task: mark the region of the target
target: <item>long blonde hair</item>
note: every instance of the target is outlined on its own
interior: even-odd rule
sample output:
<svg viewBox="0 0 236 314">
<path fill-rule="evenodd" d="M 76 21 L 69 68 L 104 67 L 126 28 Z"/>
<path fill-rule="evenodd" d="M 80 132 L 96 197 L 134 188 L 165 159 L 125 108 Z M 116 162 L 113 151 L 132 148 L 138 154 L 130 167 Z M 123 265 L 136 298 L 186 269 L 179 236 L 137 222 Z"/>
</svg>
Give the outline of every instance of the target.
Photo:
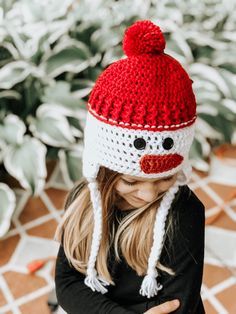
<svg viewBox="0 0 236 314">
<path fill-rule="evenodd" d="M 147 270 L 148 260 L 153 241 L 153 229 L 157 210 L 160 199 L 128 213 L 119 225 L 115 233 L 114 220 L 114 206 L 120 197 L 115 191 L 114 187 L 122 174 L 101 166 L 98 173 L 97 178 L 98 186 L 101 194 L 103 222 L 101 242 L 96 262 L 96 268 L 99 274 L 111 284 L 115 284 L 108 270 L 107 264 L 110 247 L 114 242 L 115 259 L 120 262 L 120 252 L 129 266 L 134 269 L 139 276 L 145 275 Z M 68 196 L 65 206 L 67 208 L 61 221 L 56 230 L 54 239 L 62 244 L 67 258 L 71 265 L 80 272 L 86 275 L 87 263 L 89 258 L 93 229 L 93 212 L 88 185 L 88 181 L 84 178 L 82 178 Z M 171 214 L 169 216 L 166 230 L 166 234 L 173 233 L 173 226 Z M 158 262 L 156 266 L 161 270 L 173 275 L 174 271 Z"/>
</svg>

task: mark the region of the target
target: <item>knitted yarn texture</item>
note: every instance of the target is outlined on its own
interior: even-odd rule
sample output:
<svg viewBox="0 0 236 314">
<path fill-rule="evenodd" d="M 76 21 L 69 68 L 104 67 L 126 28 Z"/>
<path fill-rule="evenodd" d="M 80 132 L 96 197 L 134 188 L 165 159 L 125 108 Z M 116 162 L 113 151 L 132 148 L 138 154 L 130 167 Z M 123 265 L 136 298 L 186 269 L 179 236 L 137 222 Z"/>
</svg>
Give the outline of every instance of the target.
<svg viewBox="0 0 236 314">
<path fill-rule="evenodd" d="M 102 212 L 100 192 L 96 180 L 100 165 L 121 173 L 146 178 L 163 178 L 177 173 L 177 179 L 174 185 L 168 190 L 163 198 L 157 211 L 153 234 L 153 245 L 151 249 L 146 273 L 140 291 L 141 295 L 149 298 L 157 294 L 162 287 L 157 281 L 158 274 L 156 265 L 161 253 L 165 228 L 165 222 L 171 205 L 179 186 L 187 183 L 190 177 L 191 169 L 188 158 L 189 151 L 193 140 L 196 116 L 196 102 L 192 87 L 192 81 L 178 61 L 164 52 L 166 42 L 163 34 L 159 27 L 150 21 L 145 20 L 136 22 L 125 31 L 123 42 L 123 49 L 127 57 L 117 61 L 106 68 L 98 78 L 90 95 L 87 107 L 88 111 L 84 134 L 83 174 L 89 182 L 90 194 L 94 212 L 94 228 L 90 254 L 85 282 L 92 290 L 106 293 L 108 283 L 98 275 L 95 269 L 96 259 L 99 249 L 102 232 Z"/>
<path fill-rule="evenodd" d="M 124 37 L 123 44 L 124 50 L 128 52 L 128 57 L 112 64 L 101 74 L 93 89 L 89 99 L 89 111 L 98 119 L 112 125 L 116 125 L 132 129 L 137 129 L 154 131 L 171 130 L 176 130 L 191 125 L 195 121 L 196 115 L 196 106 L 195 97 L 192 90 L 192 82 L 188 75 L 181 65 L 173 58 L 167 55 L 161 50 L 165 45 L 164 38 L 158 26 L 154 26 L 150 21 L 145 22 L 141 21 L 136 23 L 127 30 Z M 158 45 L 156 49 L 155 44 L 156 41 Z M 155 33 L 152 29 L 157 29 Z M 161 39 L 159 43 L 159 35 Z"/>
</svg>

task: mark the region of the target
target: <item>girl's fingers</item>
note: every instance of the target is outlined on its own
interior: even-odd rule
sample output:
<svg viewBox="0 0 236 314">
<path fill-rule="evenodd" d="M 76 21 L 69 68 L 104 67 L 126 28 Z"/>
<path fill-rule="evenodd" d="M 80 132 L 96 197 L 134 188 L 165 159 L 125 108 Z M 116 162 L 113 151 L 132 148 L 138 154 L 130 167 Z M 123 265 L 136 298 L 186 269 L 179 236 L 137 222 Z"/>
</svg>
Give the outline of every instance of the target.
<svg viewBox="0 0 236 314">
<path fill-rule="evenodd" d="M 150 310 L 152 310 L 151 313 L 156 314 L 166 314 L 170 313 L 174 311 L 178 308 L 180 304 L 179 300 L 175 299 L 177 300 L 168 301 L 155 307 Z"/>
<path fill-rule="evenodd" d="M 178 308 L 180 304 L 179 300 L 172 300 L 174 301 L 169 301 L 164 303 L 160 305 L 161 312 L 160 313 L 160 314 L 164 313 L 162 314 L 170 313 L 174 311 Z"/>
</svg>

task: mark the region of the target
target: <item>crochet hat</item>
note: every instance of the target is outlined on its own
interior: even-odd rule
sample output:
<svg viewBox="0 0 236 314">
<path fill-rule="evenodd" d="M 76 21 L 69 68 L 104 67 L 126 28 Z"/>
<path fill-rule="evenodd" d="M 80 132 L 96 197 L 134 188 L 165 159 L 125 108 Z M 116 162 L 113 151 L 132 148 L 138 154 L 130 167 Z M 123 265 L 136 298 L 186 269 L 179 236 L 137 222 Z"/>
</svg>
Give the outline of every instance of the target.
<svg viewBox="0 0 236 314">
<path fill-rule="evenodd" d="M 156 267 L 162 249 L 166 218 L 174 197 L 180 186 L 188 182 L 191 171 L 188 156 L 194 135 L 194 124 L 196 117 L 196 103 L 191 80 L 179 62 L 164 52 L 165 42 L 163 34 L 158 26 L 147 20 L 136 22 L 124 32 L 123 49 L 127 57 L 111 64 L 98 78 L 89 98 L 87 118 L 84 133 L 83 174 L 89 182 L 89 186 L 94 215 L 94 228 L 85 284 L 95 291 L 106 293 L 108 282 L 98 276 L 95 265 L 102 233 L 102 215 L 101 198 L 96 179 L 100 166 L 104 166 L 119 173 L 146 178 L 163 178 L 177 173 L 177 179 L 175 183 L 165 194 L 157 210 L 153 233 L 153 245 L 151 249 L 147 267 L 147 272 L 142 283 L 140 294 L 149 298 L 157 294 L 162 287 L 157 281 L 158 273 Z"/>
</svg>

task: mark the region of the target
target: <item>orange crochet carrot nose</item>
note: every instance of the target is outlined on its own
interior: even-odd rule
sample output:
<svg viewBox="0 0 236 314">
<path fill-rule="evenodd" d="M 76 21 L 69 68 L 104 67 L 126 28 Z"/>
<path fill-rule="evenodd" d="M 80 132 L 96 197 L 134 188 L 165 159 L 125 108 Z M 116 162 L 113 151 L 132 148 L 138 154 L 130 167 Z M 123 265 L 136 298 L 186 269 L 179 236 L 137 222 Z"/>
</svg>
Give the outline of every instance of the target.
<svg viewBox="0 0 236 314">
<path fill-rule="evenodd" d="M 51 260 L 55 260 L 57 258 L 55 257 L 49 257 L 47 258 L 36 260 L 33 261 L 28 264 L 27 265 L 28 272 L 31 274 L 35 273 L 35 272 L 43 267 L 47 262 Z"/>
<path fill-rule="evenodd" d="M 46 261 L 40 260 L 36 260 L 38 261 L 34 261 L 28 264 L 27 266 L 29 273 L 34 273 L 38 270 L 40 269 L 45 265 Z"/>
<path fill-rule="evenodd" d="M 167 155 L 145 155 L 141 158 L 140 162 L 140 166 L 143 172 L 146 173 L 155 173 L 167 171 L 178 166 L 183 160 L 183 157 L 178 154 L 169 154 Z"/>
</svg>

